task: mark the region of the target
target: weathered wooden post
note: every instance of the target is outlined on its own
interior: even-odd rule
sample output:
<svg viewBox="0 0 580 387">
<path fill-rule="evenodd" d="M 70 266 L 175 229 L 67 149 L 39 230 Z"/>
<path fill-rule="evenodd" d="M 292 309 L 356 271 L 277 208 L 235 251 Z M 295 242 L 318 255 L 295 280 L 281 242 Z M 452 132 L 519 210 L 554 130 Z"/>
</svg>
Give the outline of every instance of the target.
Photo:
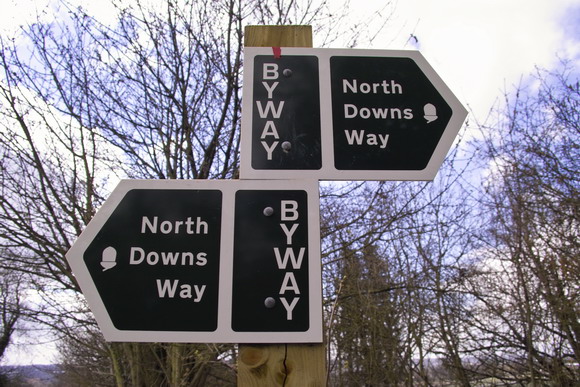
<svg viewBox="0 0 580 387">
<path fill-rule="evenodd" d="M 256 345 L 240 344 L 239 348 L 238 371 L 238 387 L 270 387 L 274 386 L 297 387 L 310 386 L 308 387 L 326 386 L 325 344 L 262 344 Z M 312 26 L 246 26 L 244 46 L 263 47 L 312 47 Z"/>
</svg>

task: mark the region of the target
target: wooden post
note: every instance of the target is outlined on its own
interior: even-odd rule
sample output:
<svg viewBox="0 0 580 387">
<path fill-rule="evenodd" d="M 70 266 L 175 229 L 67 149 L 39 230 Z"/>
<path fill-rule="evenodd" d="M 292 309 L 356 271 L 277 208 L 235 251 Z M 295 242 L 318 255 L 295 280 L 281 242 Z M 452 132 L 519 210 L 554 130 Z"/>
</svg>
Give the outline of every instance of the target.
<svg viewBox="0 0 580 387">
<path fill-rule="evenodd" d="M 238 387 L 272 387 L 276 386 L 293 387 L 321 387 L 326 385 L 325 348 L 324 344 L 261 344 L 257 345 L 239 344 L 238 371 Z M 312 47 L 312 26 L 246 26 L 244 42 L 245 46 L 262 47 Z"/>
<path fill-rule="evenodd" d="M 313 47 L 312 36 L 312 27 L 308 25 L 302 25 L 300 26 L 246 26 L 244 32 L 244 45 L 250 47 Z"/>
</svg>

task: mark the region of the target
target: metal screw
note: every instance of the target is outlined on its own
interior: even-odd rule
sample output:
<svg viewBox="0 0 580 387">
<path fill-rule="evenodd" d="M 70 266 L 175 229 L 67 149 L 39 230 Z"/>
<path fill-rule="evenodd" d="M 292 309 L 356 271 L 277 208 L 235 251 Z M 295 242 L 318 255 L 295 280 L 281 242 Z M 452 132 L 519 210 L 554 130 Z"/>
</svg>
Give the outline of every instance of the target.
<svg viewBox="0 0 580 387">
<path fill-rule="evenodd" d="M 265 307 L 269 309 L 273 308 L 276 304 L 276 300 L 272 297 L 267 297 L 264 302 Z"/>
<path fill-rule="evenodd" d="M 292 144 L 288 141 L 284 141 L 281 145 L 282 150 L 285 152 L 289 152 L 291 150 L 292 146 Z"/>
<path fill-rule="evenodd" d="M 283 75 L 288 78 L 291 77 L 293 73 L 291 69 L 284 69 L 283 71 Z"/>
<path fill-rule="evenodd" d="M 274 213 L 274 209 L 271 207 L 266 207 L 265 209 L 264 207 L 263 214 L 268 217 L 273 215 Z"/>
</svg>

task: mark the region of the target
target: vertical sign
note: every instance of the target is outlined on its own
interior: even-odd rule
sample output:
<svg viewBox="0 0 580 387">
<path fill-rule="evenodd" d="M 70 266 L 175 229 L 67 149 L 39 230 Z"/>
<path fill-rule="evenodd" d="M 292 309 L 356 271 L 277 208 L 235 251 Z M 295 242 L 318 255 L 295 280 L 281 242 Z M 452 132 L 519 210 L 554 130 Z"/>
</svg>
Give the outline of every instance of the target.
<svg viewBox="0 0 580 387">
<path fill-rule="evenodd" d="M 233 307 L 232 326 L 235 331 L 306 331 L 309 327 L 309 300 L 305 295 L 309 294 L 309 288 L 308 219 L 308 200 L 306 191 L 254 191 L 238 191 L 236 195 L 236 208 L 234 230 L 234 248 Z"/>
<path fill-rule="evenodd" d="M 263 55 L 255 57 L 253 78 L 254 102 L 252 109 L 252 166 L 257 169 L 319 169 L 322 163 L 320 148 L 321 137 L 318 68 L 318 60 L 316 56 L 285 56 L 277 58 Z"/>
</svg>

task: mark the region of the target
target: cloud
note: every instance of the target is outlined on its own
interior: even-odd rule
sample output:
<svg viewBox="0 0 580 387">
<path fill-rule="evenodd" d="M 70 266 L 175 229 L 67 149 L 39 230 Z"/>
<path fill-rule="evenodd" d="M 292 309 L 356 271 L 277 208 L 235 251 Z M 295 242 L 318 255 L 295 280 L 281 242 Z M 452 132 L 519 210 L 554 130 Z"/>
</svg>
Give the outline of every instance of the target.
<svg viewBox="0 0 580 387">
<path fill-rule="evenodd" d="M 417 37 L 422 52 L 462 102 L 469 105 L 478 119 L 484 119 L 497 98 L 506 89 L 519 82 L 520 78 L 534 71 L 534 67 L 553 68 L 559 64 L 559 57 L 574 58 L 579 57 L 580 21 L 580 7 L 571 0 L 555 0 L 547 2 L 540 0 L 464 0 L 440 0 L 436 2 L 425 0 L 407 0 L 398 4 L 399 20 L 405 20 L 410 32 L 403 34 L 407 41 L 410 33 Z"/>
</svg>

